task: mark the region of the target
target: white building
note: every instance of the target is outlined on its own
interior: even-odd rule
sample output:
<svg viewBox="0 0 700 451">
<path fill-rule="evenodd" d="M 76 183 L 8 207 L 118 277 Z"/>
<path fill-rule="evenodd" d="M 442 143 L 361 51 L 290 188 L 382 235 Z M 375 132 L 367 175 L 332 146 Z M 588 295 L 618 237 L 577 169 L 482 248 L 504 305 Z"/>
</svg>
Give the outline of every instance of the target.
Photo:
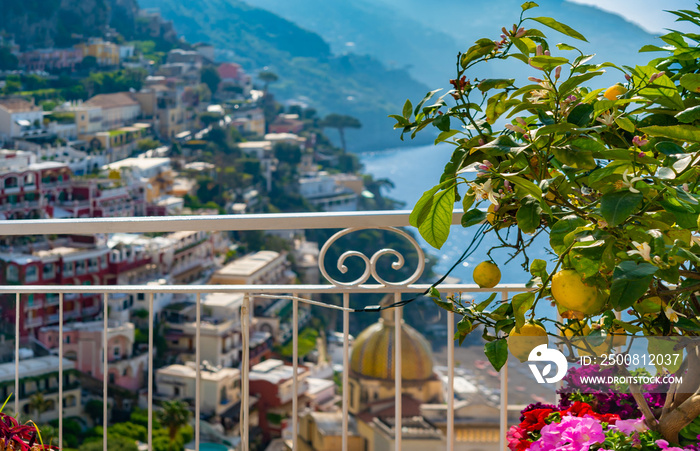
<svg viewBox="0 0 700 451">
<path fill-rule="evenodd" d="M 240 373 L 238 369 L 214 367 L 204 361 L 200 369 L 201 385 L 201 412 L 205 415 L 219 415 L 228 410 L 241 399 L 241 386 Z M 188 362 L 184 365 L 176 364 L 161 368 L 156 371 L 156 377 L 157 395 L 167 399 L 194 400 L 196 396 L 195 386 L 197 373 L 195 362 Z"/>
<path fill-rule="evenodd" d="M 42 108 L 21 98 L 7 98 L 5 99 L 0 99 L 0 137 L 7 139 L 10 138 L 22 138 L 45 135 L 47 131 L 43 123 L 43 119 L 44 113 Z"/>
<path fill-rule="evenodd" d="M 347 184 L 349 176 L 354 183 L 356 177 L 346 174 L 329 174 L 324 171 L 313 174 L 309 174 L 299 179 L 299 193 L 314 205 L 321 208 L 326 211 L 357 211 L 359 194 Z"/>
</svg>

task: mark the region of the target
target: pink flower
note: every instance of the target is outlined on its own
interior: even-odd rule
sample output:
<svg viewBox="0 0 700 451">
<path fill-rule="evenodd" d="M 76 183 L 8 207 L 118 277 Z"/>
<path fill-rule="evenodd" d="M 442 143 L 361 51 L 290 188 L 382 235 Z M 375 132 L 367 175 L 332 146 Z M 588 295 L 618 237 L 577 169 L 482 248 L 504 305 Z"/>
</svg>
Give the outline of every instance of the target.
<svg viewBox="0 0 700 451">
<path fill-rule="evenodd" d="M 561 423 L 552 423 L 542 428 L 541 433 L 541 438 L 531 444 L 530 451 L 589 451 L 591 445 L 602 444 L 606 438 L 601 425 L 597 420 L 590 416 L 582 417 L 576 417 L 568 415 L 563 417 Z"/>
<path fill-rule="evenodd" d="M 647 144 L 648 144 L 649 140 L 642 138 L 638 136 L 634 136 L 632 140 L 633 144 L 638 147 L 641 147 Z"/>
<path fill-rule="evenodd" d="M 655 441 L 656 445 L 660 447 L 662 450 L 673 451 L 684 451 L 682 448 L 678 447 L 671 447 L 667 441 L 662 439 L 660 439 Z"/>
<path fill-rule="evenodd" d="M 644 422 L 644 418 L 642 417 L 638 419 L 619 420 L 611 427 L 617 429 L 624 434 L 630 436 L 637 433 L 646 431 L 648 428 Z"/>
</svg>

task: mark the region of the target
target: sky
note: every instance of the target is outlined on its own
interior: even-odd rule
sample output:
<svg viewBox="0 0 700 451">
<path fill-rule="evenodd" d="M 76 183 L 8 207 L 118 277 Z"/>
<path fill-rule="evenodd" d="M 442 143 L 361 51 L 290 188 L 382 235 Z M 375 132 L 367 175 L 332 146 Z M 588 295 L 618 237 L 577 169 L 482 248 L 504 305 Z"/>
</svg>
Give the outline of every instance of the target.
<svg viewBox="0 0 700 451">
<path fill-rule="evenodd" d="M 666 28 L 670 28 L 681 31 L 690 31 L 696 27 L 684 22 L 675 22 L 676 16 L 663 12 L 665 10 L 696 9 L 696 0 L 567 0 L 568 2 L 590 5 L 619 15 L 631 22 L 637 23 L 645 30 L 655 34 L 664 34 Z"/>
</svg>

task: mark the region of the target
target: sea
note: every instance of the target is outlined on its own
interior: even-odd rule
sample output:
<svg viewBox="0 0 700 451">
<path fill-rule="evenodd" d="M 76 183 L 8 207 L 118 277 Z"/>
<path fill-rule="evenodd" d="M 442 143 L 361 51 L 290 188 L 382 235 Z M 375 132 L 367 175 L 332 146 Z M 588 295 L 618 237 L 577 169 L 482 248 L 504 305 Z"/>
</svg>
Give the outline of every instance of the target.
<svg viewBox="0 0 700 451">
<path fill-rule="evenodd" d="M 365 171 L 376 179 L 385 178 L 392 181 L 395 188 L 387 188 L 383 195 L 405 203 L 405 209 L 410 210 L 423 193 L 437 184 L 454 147 L 448 144 L 433 145 L 360 152 L 359 156 Z M 420 239 L 419 240 L 425 252 L 436 257 L 437 261 L 434 271 L 441 275 L 447 273 L 475 237 L 476 227 L 464 228 L 459 225 L 453 225 L 448 240 L 439 251 Z M 524 259 L 520 256 L 507 263 L 513 250 L 509 249 L 496 249 L 491 255 L 502 271 L 501 283 L 526 283 L 530 278 L 530 274 L 522 266 Z M 491 248 L 500 244 L 495 234 L 487 234 L 476 251 L 464 262 L 455 267 L 449 275 L 459 279 L 463 283 L 472 283 L 472 271 L 477 264 L 488 259 L 486 252 Z M 551 261 L 553 255 L 547 252 L 548 236 L 541 233 L 526 250 L 530 261 L 536 258 Z M 509 241 L 514 242 L 515 236 L 512 232 Z M 456 203 L 454 208 L 461 208 L 460 204 Z M 467 179 L 475 175 L 467 173 Z M 413 229 L 414 235 L 418 236 L 417 230 Z M 549 266 L 553 268 L 555 263 L 551 262 Z M 464 193 L 464 188 L 459 192 Z"/>
</svg>

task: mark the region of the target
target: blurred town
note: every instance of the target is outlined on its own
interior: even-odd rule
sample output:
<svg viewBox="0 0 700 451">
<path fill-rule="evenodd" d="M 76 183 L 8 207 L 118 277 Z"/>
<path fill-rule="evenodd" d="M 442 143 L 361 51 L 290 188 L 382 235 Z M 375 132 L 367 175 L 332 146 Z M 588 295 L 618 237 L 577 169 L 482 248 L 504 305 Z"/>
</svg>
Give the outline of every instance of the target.
<svg viewBox="0 0 700 451">
<path fill-rule="evenodd" d="M 246 73 L 236 61 L 215 62 L 213 46 L 179 41 L 171 24 L 154 11 L 139 11 L 140 41 L 126 42 L 116 33 L 86 38 L 67 48 L 28 48 L 5 36 L 0 43 L 3 76 L 0 87 L 0 214 L 2 220 L 269 213 L 295 211 L 344 211 L 392 209 L 395 204 L 380 193 L 384 182 L 362 174 L 357 157 L 345 151 L 344 129 L 362 126 L 355 118 L 332 113 L 322 117 L 304 103 L 279 104 L 269 88 L 285 76 L 264 70 L 255 75 Z M 0 351 L 0 398 L 19 397 L 20 416 L 32 418 L 50 434 L 57 425 L 59 321 L 64 321 L 63 394 L 65 448 L 87 449 L 102 437 L 103 355 L 108 361 L 110 447 L 146 442 L 146 374 L 148 370 L 148 328 L 155 329 L 155 402 L 162 410 L 194 409 L 196 369 L 195 362 L 196 296 L 161 292 L 153 296 L 153 324 L 149 324 L 149 297 L 145 294 L 110 294 L 104 306 L 102 294 L 65 294 L 61 320 L 58 294 L 22 294 L 19 322 L 20 358 L 20 393 L 14 391 L 15 295 L 2 297 L 3 336 Z M 174 284 L 279 285 L 323 283 L 319 271 L 319 247 L 329 235 L 290 230 L 264 232 L 198 232 L 0 237 L 0 285 L 144 285 L 156 287 Z M 249 344 L 252 433 L 255 449 L 287 449 L 292 432 L 292 305 L 289 299 L 256 298 L 251 316 L 252 332 Z M 202 441 L 235 450 L 240 436 L 242 335 L 240 318 L 243 295 L 213 293 L 201 295 L 201 387 Z M 343 339 L 334 319 L 302 305 L 299 312 L 299 348 L 300 450 L 339 449 L 343 419 L 339 407 Z M 393 449 L 394 369 L 391 352 L 395 325 L 392 314 L 353 325 L 360 334 L 350 338 L 350 450 Z M 445 342 L 444 325 L 421 333 L 403 322 L 403 443 L 405 449 L 445 449 L 447 370 L 434 356 Z M 481 357 L 471 369 L 457 369 L 455 415 L 458 450 L 496 450 L 499 437 L 498 378 Z M 194 449 L 191 424 L 160 421 L 154 433 L 154 449 Z M 329 128 L 341 137 L 338 148 L 323 133 Z M 104 314 L 108 322 L 106 347 L 102 341 Z M 533 399 L 523 386 L 522 404 Z M 463 350 L 464 360 L 478 358 Z"/>
</svg>

